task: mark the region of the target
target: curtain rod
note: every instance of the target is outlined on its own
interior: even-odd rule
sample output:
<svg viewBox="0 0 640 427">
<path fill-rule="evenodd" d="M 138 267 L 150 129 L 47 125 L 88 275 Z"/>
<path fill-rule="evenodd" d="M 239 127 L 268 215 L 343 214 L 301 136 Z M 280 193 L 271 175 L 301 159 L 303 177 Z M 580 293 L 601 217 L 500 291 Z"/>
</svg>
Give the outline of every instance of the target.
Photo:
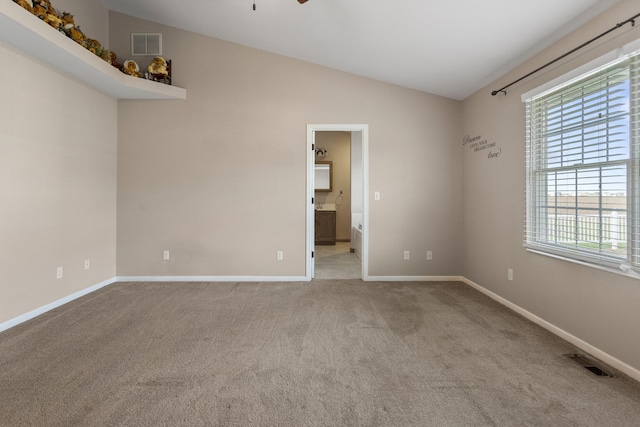
<svg viewBox="0 0 640 427">
<path fill-rule="evenodd" d="M 506 89 L 538 72 L 562 59 L 579 50 L 610 33 L 629 23 L 635 26 L 635 19 L 640 17 L 640 12 L 630 18 L 617 24 L 613 27 L 606 31 L 571 50 L 520 78 L 497 90 L 492 91 L 490 95 L 494 96 L 501 92 L 507 95 Z"/>
</svg>

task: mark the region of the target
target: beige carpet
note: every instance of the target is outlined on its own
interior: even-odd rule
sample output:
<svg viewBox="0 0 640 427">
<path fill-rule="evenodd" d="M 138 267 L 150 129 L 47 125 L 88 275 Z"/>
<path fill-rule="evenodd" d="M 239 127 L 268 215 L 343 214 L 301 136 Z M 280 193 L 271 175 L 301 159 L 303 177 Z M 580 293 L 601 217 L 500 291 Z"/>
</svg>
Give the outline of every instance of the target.
<svg viewBox="0 0 640 427">
<path fill-rule="evenodd" d="M 243 426 L 625 426 L 640 425 L 640 384 L 623 377 L 601 379 L 561 355 L 576 351 L 571 346 L 461 283 L 366 283 L 355 280 L 317 280 L 310 283 L 117 283 L 0 334 L 0 426 L 118 426 L 198 425 Z"/>
</svg>

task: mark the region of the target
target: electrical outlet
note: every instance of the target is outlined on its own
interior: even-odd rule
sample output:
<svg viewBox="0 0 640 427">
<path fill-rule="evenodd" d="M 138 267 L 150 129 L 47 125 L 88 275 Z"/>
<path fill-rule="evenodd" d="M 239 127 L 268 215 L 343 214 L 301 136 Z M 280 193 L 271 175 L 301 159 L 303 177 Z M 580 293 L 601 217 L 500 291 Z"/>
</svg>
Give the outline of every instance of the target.
<svg viewBox="0 0 640 427">
<path fill-rule="evenodd" d="M 276 258 L 278 261 L 282 261 L 283 259 L 283 251 L 277 251 Z"/>
<path fill-rule="evenodd" d="M 433 258 L 433 256 L 432 251 L 427 251 L 427 260 L 432 260 Z"/>
<path fill-rule="evenodd" d="M 509 268 L 507 272 L 507 277 L 509 281 L 513 281 L 513 269 Z"/>
<path fill-rule="evenodd" d="M 163 260 L 169 260 L 170 258 L 170 252 L 168 250 L 164 250 L 166 251 L 163 251 Z"/>
<path fill-rule="evenodd" d="M 56 277 L 57 279 L 61 279 L 63 276 L 63 267 L 58 267 L 56 271 Z"/>
<path fill-rule="evenodd" d="M 404 251 L 404 260 L 410 260 L 410 251 Z"/>
</svg>

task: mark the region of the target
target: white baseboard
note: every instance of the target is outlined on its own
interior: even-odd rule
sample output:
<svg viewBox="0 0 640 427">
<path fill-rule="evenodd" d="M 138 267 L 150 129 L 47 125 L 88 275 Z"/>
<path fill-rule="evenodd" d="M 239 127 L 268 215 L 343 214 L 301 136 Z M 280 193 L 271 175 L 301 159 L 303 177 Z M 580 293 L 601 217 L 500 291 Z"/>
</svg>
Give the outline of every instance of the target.
<svg viewBox="0 0 640 427">
<path fill-rule="evenodd" d="M 117 281 L 115 277 L 114 277 L 90 287 L 82 290 L 70 295 L 38 308 L 2 323 L 0 323 L 0 332 L 4 331 L 17 325 L 36 317 L 60 306 L 86 295 L 113 283 Z"/>
<path fill-rule="evenodd" d="M 380 281 L 392 282 L 409 281 L 407 282 L 416 281 L 425 281 L 429 282 L 446 281 L 463 281 L 460 276 L 369 276 L 364 279 L 364 281 Z"/>
<path fill-rule="evenodd" d="M 472 281 L 462 276 L 460 280 L 503 305 L 570 343 L 613 368 L 640 382 L 640 371 L 598 348 L 590 344 L 519 306 Z"/>
<path fill-rule="evenodd" d="M 307 281 L 306 276 L 118 276 L 116 278 L 118 282 L 260 282 L 284 282 Z"/>
</svg>

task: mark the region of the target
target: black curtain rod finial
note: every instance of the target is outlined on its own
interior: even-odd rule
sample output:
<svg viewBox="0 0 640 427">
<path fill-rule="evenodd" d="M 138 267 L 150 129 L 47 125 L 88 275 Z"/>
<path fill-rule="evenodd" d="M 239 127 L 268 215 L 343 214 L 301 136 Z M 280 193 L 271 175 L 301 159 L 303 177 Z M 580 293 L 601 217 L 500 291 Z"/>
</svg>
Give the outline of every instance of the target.
<svg viewBox="0 0 640 427">
<path fill-rule="evenodd" d="M 496 95 L 502 92 L 503 93 L 506 95 L 507 95 L 507 92 L 504 90 L 495 90 L 491 92 L 492 97 L 493 96 L 497 96 Z"/>
</svg>

